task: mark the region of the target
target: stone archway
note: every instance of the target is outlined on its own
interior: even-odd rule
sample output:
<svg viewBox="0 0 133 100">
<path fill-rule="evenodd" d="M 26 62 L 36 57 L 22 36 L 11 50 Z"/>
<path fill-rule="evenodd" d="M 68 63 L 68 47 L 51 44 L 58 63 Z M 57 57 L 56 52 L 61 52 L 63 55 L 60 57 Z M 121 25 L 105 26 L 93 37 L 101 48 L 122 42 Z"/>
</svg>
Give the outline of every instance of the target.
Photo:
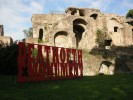
<svg viewBox="0 0 133 100">
<path fill-rule="evenodd" d="M 41 40 L 43 39 L 43 30 L 42 27 L 39 31 L 39 35 L 38 39 Z"/>
<path fill-rule="evenodd" d="M 78 18 L 74 20 L 73 23 L 73 32 L 75 33 L 76 43 L 76 47 L 79 47 L 79 43 L 81 42 L 83 33 L 85 32 L 85 27 L 87 24 L 87 23 L 84 19 Z"/>
<path fill-rule="evenodd" d="M 80 46 L 79 45 L 80 40 L 81 42 L 82 36 L 82 35 L 85 30 L 82 26 L 78 25 L 74 25 L 73 28 L 74 34 L 75 32 L 76 42 L 76 47 Z"/>
<path fill-rule="evenodd" d="M 107 75 L 113 75 L 114 73 L 115 67 L 112 62 L 108 61 L 102 61 L 99 69 L 99 73 L 101 73 Z"/>
<path fill-rule="evenodd" d="M 95 13 L 89 16 L 92 17 L 95 21 L 97 19 L 98 15 L 99 14 L 95 14 Z"/>
<path fill-rule="evenodd" d="M 67 38 L 68 34 L 68 33 L 64 31 L 59 31 L 61 32 L 57 32 L 54 36 L 54 45 L 60 47 L 68 47 L 69 43 L 68 45 L 68 36 Z"/>
</svg>

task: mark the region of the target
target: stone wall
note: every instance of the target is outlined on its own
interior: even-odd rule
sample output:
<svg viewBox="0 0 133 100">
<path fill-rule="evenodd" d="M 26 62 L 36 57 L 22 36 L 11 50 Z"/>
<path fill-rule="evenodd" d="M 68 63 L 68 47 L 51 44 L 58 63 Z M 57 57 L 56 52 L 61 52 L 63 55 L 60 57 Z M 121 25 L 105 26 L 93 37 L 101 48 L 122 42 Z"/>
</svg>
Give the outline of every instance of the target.
<svg viewBox="0 0 133 100">
<path fill-rule="evenodd" d="M 7 36 L 0 36 L 0 40 L 6 45 L 13 43 L 13 41 L 11 37 Z"/>
<path fill-rule="evenodd" d="M 127 20 L 125 17 L 114 14 L 107 14 L 101 13 L 99 9 L 79 8 L 70 7 L 66 9 L 65 14 L 34 14 L 32 17 L 33 34 L 33 38 L 38 38 L 49 43 L 49 45 L 65 47 L 72 47 L 86 49 L 90 50 L 96 46 L 96 42 L 95 41 L 96 37 L 96 33 L 97 29 L 101 29 L 105 28 L 107 29 L 107 33 L 111 38 L 112 42 L 111 45 L 122 46 L 130 45 L 133 44 L 133 35 L 132 37 L 133 28 L 132 24 L 130 24 L 133 20 Z M 40 38 L 40 33 L 42 36 L 42 38 Z"/>
<path fill-rule="evenodd" d="M 36 38 L 25 38 L 24 40 L 23 38 L 23 42 L 35 44 L 38 44 L 38 39 Z"/>
<path fill-rule="evenodd" d="M 4 36 L 4 32 L 3 25 L 0 25 L 0 36 Z"/>
<path fill-rule="evenodd" d="M 4 26 L 2 25 L 0 25 L 0 44 L 3 46 L 9 45 L 13 43 L 13 39 L 9 36 L 4 36 Z"/>
</svg>

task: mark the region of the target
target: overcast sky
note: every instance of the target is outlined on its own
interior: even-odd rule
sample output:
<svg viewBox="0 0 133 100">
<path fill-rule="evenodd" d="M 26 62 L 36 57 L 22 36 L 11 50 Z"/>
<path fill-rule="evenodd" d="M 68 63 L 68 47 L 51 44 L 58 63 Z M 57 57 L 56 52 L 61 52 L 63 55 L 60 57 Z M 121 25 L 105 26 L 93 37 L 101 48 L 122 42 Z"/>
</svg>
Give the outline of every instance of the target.
<svg viewBox="0 0 133 100">
<path fill-rule="evenodd" d="M 5 36 L 10 36 L 15 40 L 19 40 L 24 38 L 23 30 L 28 28 L 32 26 L 31 20 L 32 14 L 38 14 L 49 13 L 52 11 L 65 11 L 66 8 L 70 6 L 70 7 L 74 7 L 91 8 L 97 8 L 101 10 L 101 12 L 106 13 L 115 13 L 119 15 L 125 16 L 129 9 L 133 9 L 133 0 L 0 0 L 0 24 L 4 25 L 4 32 Z"/>
</svg>

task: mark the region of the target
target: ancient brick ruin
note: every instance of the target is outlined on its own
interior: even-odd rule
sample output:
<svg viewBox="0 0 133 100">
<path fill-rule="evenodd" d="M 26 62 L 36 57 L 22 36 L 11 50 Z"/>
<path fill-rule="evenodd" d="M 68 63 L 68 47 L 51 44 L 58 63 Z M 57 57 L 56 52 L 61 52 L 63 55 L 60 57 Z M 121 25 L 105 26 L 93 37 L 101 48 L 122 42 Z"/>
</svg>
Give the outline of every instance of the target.
<svg viewBox="0 0 133 100">
<path fill-rule="evenodd" d="M 112 41 L 111 44 L 111 45 L 122 46 L 132 45 L 133 43 L 133 19 L 127 19 L 123 16 L 121 16 L 114 14 L 107 14 L 101 13 L 99 9 L 81 8 L 76 8 L 70 7 L 66 9 L 65 14 L 58 14 L 54 13 L 48 14 L 34 14 L 31 19 L 33 28 L 33 37 L 31 41 L 31 39 L 27 39 L 27 42 L 32 42 L 36 43 L 41 41 L 41 43 L 50 45 L 54 46 L 71 48 L 74 47 L 74 48 L 78 47 L 79 48 L 86 49 L 90 50 L 96 46 L 96 41 L 95 43 L 96 35 L 96 31 L 99 29 L 107 29 L 107 33 L 110 38 L 106 40 Z"/>
<path fill-rule="evenodd" d="M 9 44 L 13 43 L 13 41 L 11 37 L 9 36 L 4 36 L 4 26 L 2 25 L 0 25 L 0 44 L 3 46 L 9 45 Z"/>
</svg>

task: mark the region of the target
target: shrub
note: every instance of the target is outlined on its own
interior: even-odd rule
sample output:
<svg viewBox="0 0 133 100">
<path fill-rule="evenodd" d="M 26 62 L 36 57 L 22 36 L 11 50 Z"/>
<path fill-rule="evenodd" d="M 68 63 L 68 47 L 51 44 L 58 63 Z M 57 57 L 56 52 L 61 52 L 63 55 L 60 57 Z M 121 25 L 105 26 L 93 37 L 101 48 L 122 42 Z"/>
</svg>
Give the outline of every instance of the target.
<svg viewBox="0 0 133 100">
<path fill-rule="evenodd" d="M 10 45 L 9 47 L 9 45 L 5 47 L 0 48 L 0 74 L 7 74 L 5 75 L 13 74 L 17 74 L 17 69 L 18 65 L 17 61 L 18 63 L 17 59 L 18 55 L 18 45 L 17 44 L 14 44 Z"/>
</svg>

